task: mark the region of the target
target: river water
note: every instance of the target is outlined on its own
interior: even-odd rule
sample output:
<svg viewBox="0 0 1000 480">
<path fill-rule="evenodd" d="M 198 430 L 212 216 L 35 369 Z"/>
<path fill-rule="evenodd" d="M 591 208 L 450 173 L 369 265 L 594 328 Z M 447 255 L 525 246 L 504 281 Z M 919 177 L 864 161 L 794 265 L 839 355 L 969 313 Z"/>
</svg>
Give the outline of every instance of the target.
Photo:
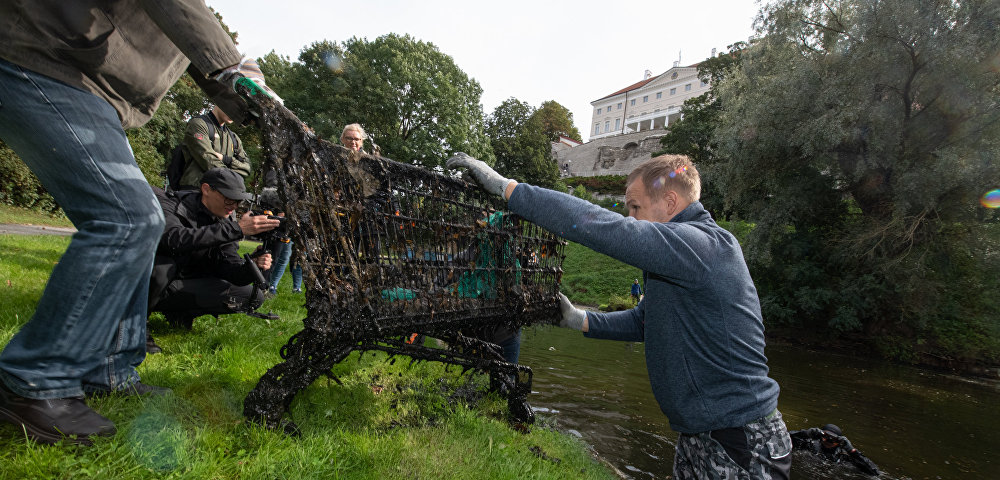
<svg viewBox="0 0 1000 480">
<path fill-rule="evenodd" d="M 797 347 L 768 346 L 766 350 L 772 377 L 782 386 L 778 405 L 790 430 L 835 423 L 859 450 L 875 462 L 883 472 L 882 479 L 1000 479 L 1000 382 L 964 378 L 870 359 L 811 351 Z M 637 479 L 662 478 L 670 475 L 676 438 L 650 391 L 642 344 L 588 339 L 574 331 L 551 327 L 525 328 L 519 362 L 534 369 L 533 391 L 528 399 L 541 421 L 581 438 L 624 477 Z M 872 478 L 857 474 L 849 467 L 823 463 L 810 454 L 796 452 L 793 457 L 793 479 L 831 479 Z"/>
</svg>

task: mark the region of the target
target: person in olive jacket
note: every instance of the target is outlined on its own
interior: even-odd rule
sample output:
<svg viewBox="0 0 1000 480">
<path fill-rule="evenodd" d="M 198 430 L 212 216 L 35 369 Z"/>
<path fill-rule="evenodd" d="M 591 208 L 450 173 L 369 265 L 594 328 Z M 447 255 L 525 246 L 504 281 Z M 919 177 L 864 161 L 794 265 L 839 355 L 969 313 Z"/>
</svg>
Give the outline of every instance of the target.
<svg viewBox="0 0 1000 480">
<path fill-rule="evenodd" d="M 118 432 L 113 422 L 88 406 L 86 396 L 113 393 L 125 396 L 166 393 L 170 390 L 142 383 L 136 369 L 145 357 L 148 286 L 155 250 L 165 224 L 162 211 L 132 152 L 124 129 L 143 126 L 153 115 L 168 90 L 186 69 L 201 89 L 237 123 L 250 117 L 249 104 L 234 92 L 237 83 L 272 95 L 254 62 L 244 59 L 204 0 L 153 1 L 149 0 L 19 0 L 0 3 L 0 137 L 27 165 L 77 228 L 67 250 L 54 268 L 33 315 L 8 342 L 0 355 L 0 420 L 14 424 L 16 435 L 47 443 L 62 441 L 91 445 L 91 436 L 111 436 Z"/>
<path fill-rule="evenodd" d="M 215 106 L 212 111 L 192 118 L 188 123 L 182 145 L 185 166 L 179 189 L 198 189 L 202 175 L 211 168 L 222 167 L 229 168 L 245 178 L 251 173 L 251 167 L 241 140 L 228 126 L 234 122 L 220 107 Z"/>
</svg>

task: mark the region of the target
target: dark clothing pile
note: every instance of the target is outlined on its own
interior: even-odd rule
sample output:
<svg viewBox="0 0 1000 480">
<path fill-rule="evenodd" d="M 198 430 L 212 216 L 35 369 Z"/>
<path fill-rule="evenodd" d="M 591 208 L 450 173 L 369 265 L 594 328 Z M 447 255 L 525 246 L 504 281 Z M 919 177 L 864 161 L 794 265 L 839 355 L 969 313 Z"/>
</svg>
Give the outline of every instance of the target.
<svg viewBox="0 0 1000 480">
<path fill-rule="evenodd" d="M 790 433 L 794 449 L 807 451 L 822 456 L 827 460 L 836 463 L 845 463 L 853 465 L 860 471 L 870 475 L 878 475 L 879 471 L 876 465 L 856 449 L 846 437 L 816 428 L 792 431 Z M 823 439 L 827 440 L 825 445 Z"/>
</svg>

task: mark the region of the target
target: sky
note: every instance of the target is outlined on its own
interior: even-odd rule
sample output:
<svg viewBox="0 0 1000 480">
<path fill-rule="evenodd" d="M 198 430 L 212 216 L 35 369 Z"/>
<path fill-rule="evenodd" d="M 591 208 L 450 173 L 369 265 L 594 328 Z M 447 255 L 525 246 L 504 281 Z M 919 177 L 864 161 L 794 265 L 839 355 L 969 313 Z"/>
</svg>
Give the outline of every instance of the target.
<svg viewBox="0 0 1000 480">
<path fill-rule="evenodd" d="M 587 141 L 593 109 L 589 103 L 643 79 L 645 69 L 660 75 L 680 59 L 682 65 L 690 65 L 708 58 L 715 47 L 720 53 L 736 41 L 746 41 L 753 33 L 753 20 L 760 6 L 755 0 L 633 0 L 629 2 L 580 0 L 573 1 L 523 0 L 488 2 L 432 0 L 418 1 L 374 0 L 349 2 L 306 0 L 270 1 L 254 0 L 207 0 L 222 16 L 224 22 L 238 34 L 239 50 L 247 56 L 258 58 L 272 51 L 296 61 L 300 50 L 314 42 L 324 40 L 340 42 L 356 37 L 372 40 L 387 33 L 408 34 L 418 40 L 433 43 L 442 52 L 452 57 L 457 66 L 481 85 L 483 112 L 489 115 L 503 100 L 512 97 L 536 107 L 551 99 L 572 111 L 574 123 Z"/>
</svg>

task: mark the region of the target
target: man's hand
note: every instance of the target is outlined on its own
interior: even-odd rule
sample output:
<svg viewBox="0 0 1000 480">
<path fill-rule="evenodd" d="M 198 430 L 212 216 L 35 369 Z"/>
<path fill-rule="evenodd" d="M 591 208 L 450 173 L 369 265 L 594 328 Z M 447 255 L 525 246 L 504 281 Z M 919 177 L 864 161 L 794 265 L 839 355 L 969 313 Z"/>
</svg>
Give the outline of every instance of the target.
<svg viewBox="0 0 1000 480">
<path fill-rule="evenodd" d="M 488 192 L 508 199 L 509 194 L 505 192 L 510 182 L 515 182 L 514 180 L 506 178 L 500 175 L 484 162 L 474 158 L 462 152 L 458 152 L 452 157 L 447 160 L 446 167 L 454 169 L 460 167 L 468 169 L 473 178 Z"/>
<path fill-rule="evenodd" d="M 255 60 L 251 58 L 244 57 L 240 63 L 225 69 L 215 77 L 215 80 L 228 86 L 238 92 L 237 86 L 242 85 L 249 89 L 251 95 L 263 95 L 273 99 L 283 105 L 283 100 L 266 85 L 263 73 Z"/>
<path fill-rule="evenodd" d="M 271 253 L 266 253 L 257 257 L 253 261 L 258 267 L 261 271 L 266 271 L 271 268 L 272 258 Z"/>
<path fill-rule="evenodd" d="M 249 236 L 254 235 L 271 230 L 278 227 L 280 225 L 280 221 L 276 219 L 271 219 L 266 215 L 251 215 L 249 211 L 240 218 L 238 223 L 244 235 Z"/>
<path fill-rule="evenodd" d="M 560 327 L 569 328 L 586 332 L 589 327 L 586 312 L 573 306 L 566 296 L 560 292 L 559 295 L 562 318 L 559 324 Z"/>
</svg>

